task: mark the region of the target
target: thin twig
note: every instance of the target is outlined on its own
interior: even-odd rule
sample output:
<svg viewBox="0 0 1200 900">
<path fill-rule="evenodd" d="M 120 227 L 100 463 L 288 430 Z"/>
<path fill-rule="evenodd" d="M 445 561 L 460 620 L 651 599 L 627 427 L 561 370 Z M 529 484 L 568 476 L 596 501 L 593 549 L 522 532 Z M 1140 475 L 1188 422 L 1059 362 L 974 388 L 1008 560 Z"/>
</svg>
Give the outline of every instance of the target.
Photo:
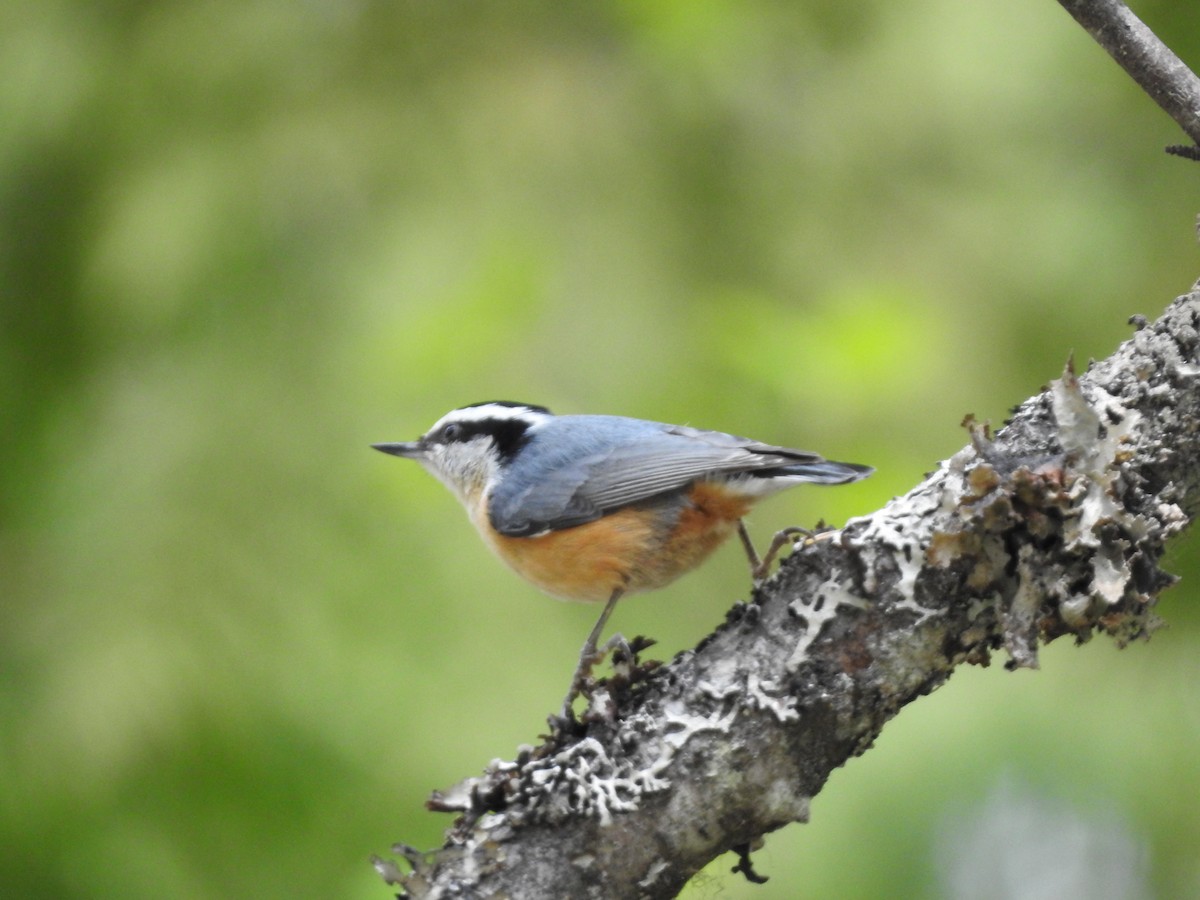
<svg viewBox="0 0 1200 900">
<path fill-rule="evenodd" d="M 1200 80 L 1121 0 L 1058 0 L 1061 4 L 1162 109 L 1168 113 L 1196 145 L 1200 147 Z M 1192 155 L 1175 148 L 1167 149 L 1185 157 Z"/>
</svg>

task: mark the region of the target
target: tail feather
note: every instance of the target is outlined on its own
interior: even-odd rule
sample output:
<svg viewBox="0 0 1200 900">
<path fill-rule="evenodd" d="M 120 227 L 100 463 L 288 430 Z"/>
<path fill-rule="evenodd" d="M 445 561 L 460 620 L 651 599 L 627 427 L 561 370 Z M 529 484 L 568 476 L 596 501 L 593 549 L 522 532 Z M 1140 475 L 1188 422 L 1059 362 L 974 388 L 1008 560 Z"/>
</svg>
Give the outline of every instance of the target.
<svg viewBox="0 0 1200 900">
<path fill-rule="evenodd" d="M 835 485 L 850 483 L 866 478 L 875 471 L 873 467 L 864 465 L 827 460 L 822 460 L 818 462 L 800 463 L 761 471 L 753 474 L 769 477 L 792 476 L 799 477 L 810 483 Z"/>
</svg>

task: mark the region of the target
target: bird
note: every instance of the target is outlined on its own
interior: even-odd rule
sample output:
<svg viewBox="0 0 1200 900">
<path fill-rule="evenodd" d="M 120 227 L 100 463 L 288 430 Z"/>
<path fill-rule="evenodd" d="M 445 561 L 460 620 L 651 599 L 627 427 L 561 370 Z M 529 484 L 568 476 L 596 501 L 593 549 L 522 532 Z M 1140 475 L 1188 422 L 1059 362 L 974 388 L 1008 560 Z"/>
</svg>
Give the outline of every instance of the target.
<svg viewBox="0 0 1200 900">
<path fill-rule="evenodd" d="M 828 460 L 815 453 L 762 443 L 732 434 L 615 415 L 555 415 L 543 406 L 510 401 L 486 401 L 451 410 L 415 441 L 372 444 L 373 449 L 420 463 L 458 498 L 485 544 L 507 565 L 544 592 L 563 599 L 604 602 L 604 609 L 584 644 L 560 715 L 567 721 L 595 661 L 599 638 L 620 597 L 663 587 L 700 564 L 735 531 L 741 537 L 755 581 L 764 576 L 773 556 L 797 529 L 783 529 L 763 559 L 758 556 L 742 521 L 759 500 L 801 483 L 836 485 L 859 481 L 875 471 L 871 466 Z"/>
</svg>

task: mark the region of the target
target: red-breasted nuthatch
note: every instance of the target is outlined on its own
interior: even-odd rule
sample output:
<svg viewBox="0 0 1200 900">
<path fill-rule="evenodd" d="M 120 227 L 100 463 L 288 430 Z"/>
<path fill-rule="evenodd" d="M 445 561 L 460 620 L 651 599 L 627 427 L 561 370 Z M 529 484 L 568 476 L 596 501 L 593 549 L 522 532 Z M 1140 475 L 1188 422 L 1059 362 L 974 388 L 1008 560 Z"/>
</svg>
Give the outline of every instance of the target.
<svg viewBox="0 0 1200 900">
<path fill-rule="evenodd" d="M 844 484 L 868 477 L 872 467 L 828 460 L 814 453 L 764 444 L 734 435 L 617 416 L 595 415 L 554 416 L 545 407 L 495 400 L 450 411 L 415 442 L 373 444 L 382 452 L 417 460 L 457 495 L 486 544 L 512 569 L 549 594 L 570 599 L 607 602 L 586 643 L 562 713 L 566 718 L 589 670 L 605 623 L 621 595 L 660 588 L 698 565 L 736 530 L 741 536 L 757 578 L 766 571 L 750 543 L 741 520 L 756 501 L 801 483 Z"/>
</svg>

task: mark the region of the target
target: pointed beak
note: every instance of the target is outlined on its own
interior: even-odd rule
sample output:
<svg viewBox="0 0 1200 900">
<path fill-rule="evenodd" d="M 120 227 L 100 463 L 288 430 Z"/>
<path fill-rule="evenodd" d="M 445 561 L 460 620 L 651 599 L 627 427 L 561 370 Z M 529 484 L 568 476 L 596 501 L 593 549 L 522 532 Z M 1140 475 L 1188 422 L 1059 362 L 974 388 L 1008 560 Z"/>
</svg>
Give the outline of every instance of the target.
<svg viewBox="0 0 1200 900">
<path fill-rule="evenodd" d="M 411 459 L 421 459 L 425 454 L 425 449 L 419 441 L 417 442 L 382 443 L 371 444 L 373 448 L 382 452 L 401 457 Z"/>
</svg>

